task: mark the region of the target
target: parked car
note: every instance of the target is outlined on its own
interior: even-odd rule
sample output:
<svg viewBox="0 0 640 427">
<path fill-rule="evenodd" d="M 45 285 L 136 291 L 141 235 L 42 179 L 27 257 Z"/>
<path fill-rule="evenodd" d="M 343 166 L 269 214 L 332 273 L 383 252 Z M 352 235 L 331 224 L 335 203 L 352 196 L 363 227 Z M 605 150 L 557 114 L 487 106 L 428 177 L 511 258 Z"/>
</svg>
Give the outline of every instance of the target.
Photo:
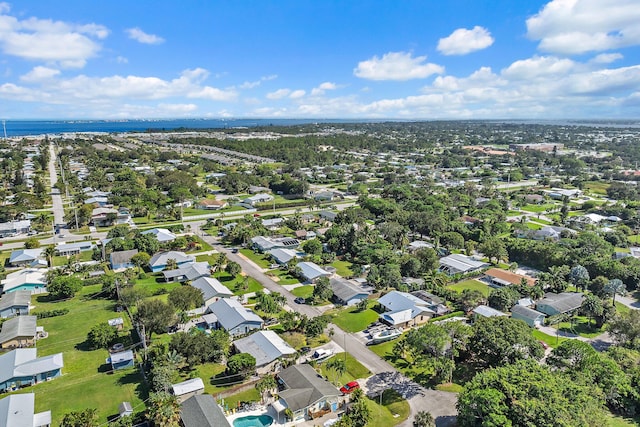
<svg viewBox="0 0 640 427">
<path fill-rule="evenodd" d="M 234 254 L 239 252 L 239 249 L 237 248 L 232 248 L 231 250 L 232 254 L 233 252 Z"/>
<path fill-rule="evenodd" d="M 355 390 L 360 388 L 359 384 L 357 381 L 353 381 L 346 384 L 342 387 L 341 386 L 340 391 L 344 394 L 349 394 L 353 392 Z"/>
<path fill-rule="evenodd" d="M 301 297 L 296 297 L 294 300 L 295 303 L 298 304 L 305 304 L 305 298 Z"/>
<path fill-rule="evenodd" d="M 122 352 L 124 349 L 124 345 L 121 343 L 115 343 L 111 348 L 111 352 L 115 353 L 118 352 Z"/>
<path fill-rule="evenodd" d="M 303 346 L 300 350 L 301 353 L 308 353 L 311 349 L 311 347 L 307 346 Z"/>
</svg>

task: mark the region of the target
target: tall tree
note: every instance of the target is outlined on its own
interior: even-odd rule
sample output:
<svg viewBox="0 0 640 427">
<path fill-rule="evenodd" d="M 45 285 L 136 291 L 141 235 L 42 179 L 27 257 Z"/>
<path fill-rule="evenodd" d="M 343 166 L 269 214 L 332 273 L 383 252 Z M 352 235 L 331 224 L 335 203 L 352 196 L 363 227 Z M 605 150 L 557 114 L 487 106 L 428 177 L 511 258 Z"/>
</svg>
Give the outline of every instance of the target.
<svg viewBox="0 0 640 427">
<path fill-rule="evenodd" d="M 150 393 L 147 409 L 149 417 L 155 427 L 179 427 L 180 423 L 180 406 L 174 396 L 164 392 Z"/>
<path fill-rule="evenodd" d="M 153 333 L 161 334 L 166 332 L 169 325 L 174 324 L 176 320 L 174 309 L 168 304 L 156 299 L 142 300 L 137 306 L 137 311 L 135 315 L 135 320 L 144 325 L 146 338 L 150 339 Z"/>
<path fill-rule="evenodd" d="M 613 299 L 613 303 L 615 306 L 615 301 L 616 295 L 624 295 L 626 292 L 626 287 L 623 282 L 619 279 L 611 279 L 604 288 L 604 292 L 609 295 L 612 295 Z"/>
</svg>

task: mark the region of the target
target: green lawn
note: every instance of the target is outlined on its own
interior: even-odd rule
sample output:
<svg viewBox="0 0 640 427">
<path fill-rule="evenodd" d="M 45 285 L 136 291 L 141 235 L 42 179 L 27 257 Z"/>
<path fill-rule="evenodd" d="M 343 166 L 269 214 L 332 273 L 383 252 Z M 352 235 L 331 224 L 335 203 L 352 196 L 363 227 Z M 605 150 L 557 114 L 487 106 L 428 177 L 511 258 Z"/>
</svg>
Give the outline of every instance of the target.
<svg viewBox="0 0 640 427">
<path fill-rule="evenodd" d="M 346 352 L 346 372 L 340 376 L 336 377 L 334 371 L 327 369 L 327 362 L 335 358 L 345 359 L 345 352 L 337 353 L 322 364 L 318 365 L 321 375 L 325 376 L 330 382 L 339 387 L 349 382 L 354 380 L 368 378 L 372 373 L 366 368 L 350 354 Z"/>
<path fill-rule="evenodd" d="M 261 398 L 260 393 L 254 388 L 252 388 L 235 394 L 224 399 L 224 404 L 230 408 L 238 407 L 238 402 L 259 402 Z"/>
<path fill-rule="evenodd" d="M 492 289 L 486 284 L 474 279 L 470 279 L 472 280 L 467 280 L 453 284 L 448 286 L 448 288 L 460 293 L 466 289 L 470 289 L 477 290 L 481 292 L 486 296 L 488 296 Z"/>
<path fill-rule="evenodd" d="M 543 341 L 551 347 L 555 348 L 564 341 L 565 341 L 569 338 L 558 337 L 549 335 L 542 332 L 536 329 L 532 329 L 532 333 L 533 337 L 540 341 Z"/>
<path fill-rule="evenodd" d="M 458 393 L 462 392 L 464 388 L 462 385 L 454 383 L 443 383 L 445 384 L 440 384 L 436 386 L 436 390 L 444 391 L 454 393 Z"/>
<path fill-rule="evenodd" d="M 91 261 L 93 252 L 91 251 L 83 251 L 79 255 L 71 257 L 77 262 L 84 262 Z M 54 256 L 52 260 L 54 266 L 62 266 L 67 265 L 69 257 L 65 256 Z"/>
<path fill-rule="evenodd" d="M 291 293 L 297 297 L 301 297 L 306 298 L 310 297 L 313 293 L 314 286 L 310 285 L 305 285 L 294 288 L 291 292 Z"/>
<path fill-rule="evenodd" d="M 364 330 L 371 323 L 377 320 L 379 316 L 377 312 L 371 308 L 376 304 L 374 301 L 370 301 L 367 309 L 363 311 L 358 311 L 357 307 L 351 307 L 338 310 L 334 313 L 331 314 L 331 322 L 332 322 L 342 329 L 349 332 L 356 332 Z"/>
<path fill-rule="evenodd" d="M 251 277 L 249 277 L 248 282 L 248 286 L 246 290 L 242 288 L 244 281 L 244 276 L 240 275 L 233 277 L 225 271 L 217 272 L 212 276 L 217 279 L 224 285 L 228 288 L 236 295 L 243 295 L 247 293 L 254 292 L 264 289 L 258 281 Z"/>
<path fill-rule="evenodd" d="M 330 265 L 336 268 L 336 273 L 341 276 L 344 277 L 350 277 L 354 275 L 354 273 L 352 269 L 353 264 L 349 262 L 345 261 L 337 260 L 330 264 Z"/>
<path fill-rule="evenodd" d="M 300 280 L 296 277 L 290 274 L 287 270 L 276 269 L 268 271 L 268 275 L 273 276 L 278 278 L 277 282 L 281 285 L 290 285 L 300 283 Z"/>
<path fill-rule="evenodd" d="M 199 262 L 208 262 L 211 266 L 215 265 L 216 261 L 217 261 L 218 257 L 217 255 L 197 255 L 196 257 L 196 261 Z"/>
<path fill-rule="evenodd" d="M 535 230 L 539 230 L 544 227 L 543 226 L 543 225 L 533 222 L 528 221 L 525 224 L 528 229 Z"/>
<path fill-rule="evenodd" d="M 153 275 L 147 274 L 147 277 L 143 279 L 137 279 L 134 287 L 139 288 L 145 289 L 149 296 L 162 294 L 166 294 L 173 289 L 181 286 L 181 284 L 177 282 L 164 282 L 162 279 L 163 275 Z"/>
<path fill-rule="evenodd" d="M 615 304 L 616 312 L 620 314 L 624 314 L 629 312 L 631 309 L 627 306 L 621 303 L 616 301 Z"/>
<path fill-rule="evenodd" d="M 242 248 L 244 249 L 240 249 L 240 253 L 247 257 L 250 260 L 260 267 L 265 269 L 270 267 L 271 262 L 264 254 L 256 253 L 250 249 Z"/>
<path fill-rule="evenodd" d="M 631 235 L 633 236 L 629 236 L 628 239 L 631 243 L 637 244 L 640 243 L 640 235 Z"/>
<path fill-rule="evenodd" d="M 610 415 L 608 425 L 610 427 L 637 427 L 640 423 L 640 419 L 631 419 L 623 418 L 619 416 Z"/>
<path fill-rule="evenodd" d="M 589 338 L 594 338 L 603 333 L 605 331 L 601 328 L 596 328 L 594 322 L 590 322 L 589 319 L 583 316 L 577 316 L 574 321 L 572 326 L 569 322 L 563 322 L 558 325 L 560 331 L 577 334 L 582 337 Z"/>
<path fill-rule="evenodd" d="M 367 403 L 371 413 L 372 425 L 379 426 L 394 426 L 399 424 L 408 418 L 410 412 L 410 408 L 408 403 L 402 396 L 392 389 L 388 389 L 383 392 L 382 401 L 382 405 L 379 404 L 380 400 L 376 398 L 372 399 L 367 399 Z"/>
<path fill-rule="evenodd" d="M 36 411 L 52 410 L 52 425 L 59 425 L 65 413 L 86 408 L 97 408 L 100 422 L 106 422 L 108 416 L 116 415 L 118 406 L 122 401 L 129 401 L 135 407 L 140 405 L 146 396 L 146 387 L 142 385 L 142 379 L 137 369 L 133 368 L 120 370 L 110 374 L 106 372 L 111 368 L 104 363 L 108 355 L 107 349 L 89 350 L 84 343 L 91 327 L 114 317 L 125 317 L 125 331 L 131 328 L 129 320 L 125 313 L 115 313 L 115 301 L 93 298 L 93 295 L 100 292 L 100 285 L 84 287 L 78 296 L 68 301 L 56 302 L 46 302 L 46 295 L 33 296 L 32 302 L 36 307 L 35 311 L 43 311 L 66 308 L 70 310 L 66 315 L 38 320 L 38 325 L 44 327 L 50 336 L 38 342 L 38 356 L 44 356 L 62 352 L 64 359 L 63 377 L 19 391 L 23 392 L 34 392 L 36 396 Z M 126 345 L 131 344 L 129 333 L 121 332 L 121 341 Z"/>
<path fill-rule="evenodd" d="M 611 184 L 606 182 L 594 181 L 588 181 L 583 183 L 583 189 L 592 193 L 606 196 L 606 191 Z"/>
<path fill-rule="evenodd" d="M 540 205 L 534 204 L 528 204 L 521 208 L 521 209 L 525 211 L 536 213 L 542 213 L 556 208 L 558 207 L 554 204 L 544 204 Z"/>
</svg>

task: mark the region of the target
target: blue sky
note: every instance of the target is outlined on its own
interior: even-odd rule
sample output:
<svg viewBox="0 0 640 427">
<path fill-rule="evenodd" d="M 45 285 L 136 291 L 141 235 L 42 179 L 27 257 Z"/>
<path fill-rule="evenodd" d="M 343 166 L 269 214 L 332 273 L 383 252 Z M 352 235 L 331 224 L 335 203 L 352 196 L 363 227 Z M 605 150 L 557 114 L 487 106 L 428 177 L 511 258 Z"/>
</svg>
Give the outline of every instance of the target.
<svg viewBox="0 0 640 427">
<path fill-rule="evenodd" d="M 640 5 L 637 0 L 486 0 L 320 1 L 316 0 L 194 1 L 58 1 L 24 0 L 0 3 L 0 119 L 96 119 L 216 117 L 455 119 L 515 118 L 637 118 L 640 114 Z"/>
</svg>

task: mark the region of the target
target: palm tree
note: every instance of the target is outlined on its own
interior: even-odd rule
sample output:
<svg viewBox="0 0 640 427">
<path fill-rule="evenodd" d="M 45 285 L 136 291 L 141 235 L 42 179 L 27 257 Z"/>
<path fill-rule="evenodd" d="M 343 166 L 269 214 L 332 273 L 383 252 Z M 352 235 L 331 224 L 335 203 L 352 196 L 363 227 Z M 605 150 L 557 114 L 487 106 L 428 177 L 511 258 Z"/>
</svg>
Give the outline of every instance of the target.
<svg viewBox="0 0 640 427">
<path fill-rule="evenodd" d="M 345 373 L 347 369 L 344 359 L 336 357 L 334 357 L 327 362 L 326 368 L 334 371 L 334 384 L 336 384 L 337 378 Z"/>
<path fill-rule="evenodd" d="M 180 419 L 180 407 L 175 397 L 167 393 L 161 392 L 150 394 L 148 409 L 149 417 L 155 426 L 160 427 L 174 427 L 179 425 Z"/>
<path fill-rule="evenodd" d="M 55 254 L 55 247 L 52 245 L 46 247 L 43 252 L 47 258 L 49 267 L 53 267 L 53 263 L 52 259 Z"/>
<path fill-rule="evenodd" d="M 260 380 L 256 383 L 255 387 L 261 395 L 262 400 L 264 403 L 266 393 L 273 390 L 277 390 L 278 384 L 273 376 L 265 376 Z"/>
<path fill-rule="evenodd" d="M 612 279 L 605 285 L 604 290 L 607 294 L 611 294 L 613 297 L 613 304 L 615 305 L 616 294 L 624 295 L 626 292 L 626 287 L 623 282 L 619 279 Z"/>
<path fill-rule="evenodd" d="M 435 421 L 433 417 L 429 412 L 425 411 L 419 411 L 415 416 L 413 423 L 413 427 L 435 427 Z"/>
</svg>

